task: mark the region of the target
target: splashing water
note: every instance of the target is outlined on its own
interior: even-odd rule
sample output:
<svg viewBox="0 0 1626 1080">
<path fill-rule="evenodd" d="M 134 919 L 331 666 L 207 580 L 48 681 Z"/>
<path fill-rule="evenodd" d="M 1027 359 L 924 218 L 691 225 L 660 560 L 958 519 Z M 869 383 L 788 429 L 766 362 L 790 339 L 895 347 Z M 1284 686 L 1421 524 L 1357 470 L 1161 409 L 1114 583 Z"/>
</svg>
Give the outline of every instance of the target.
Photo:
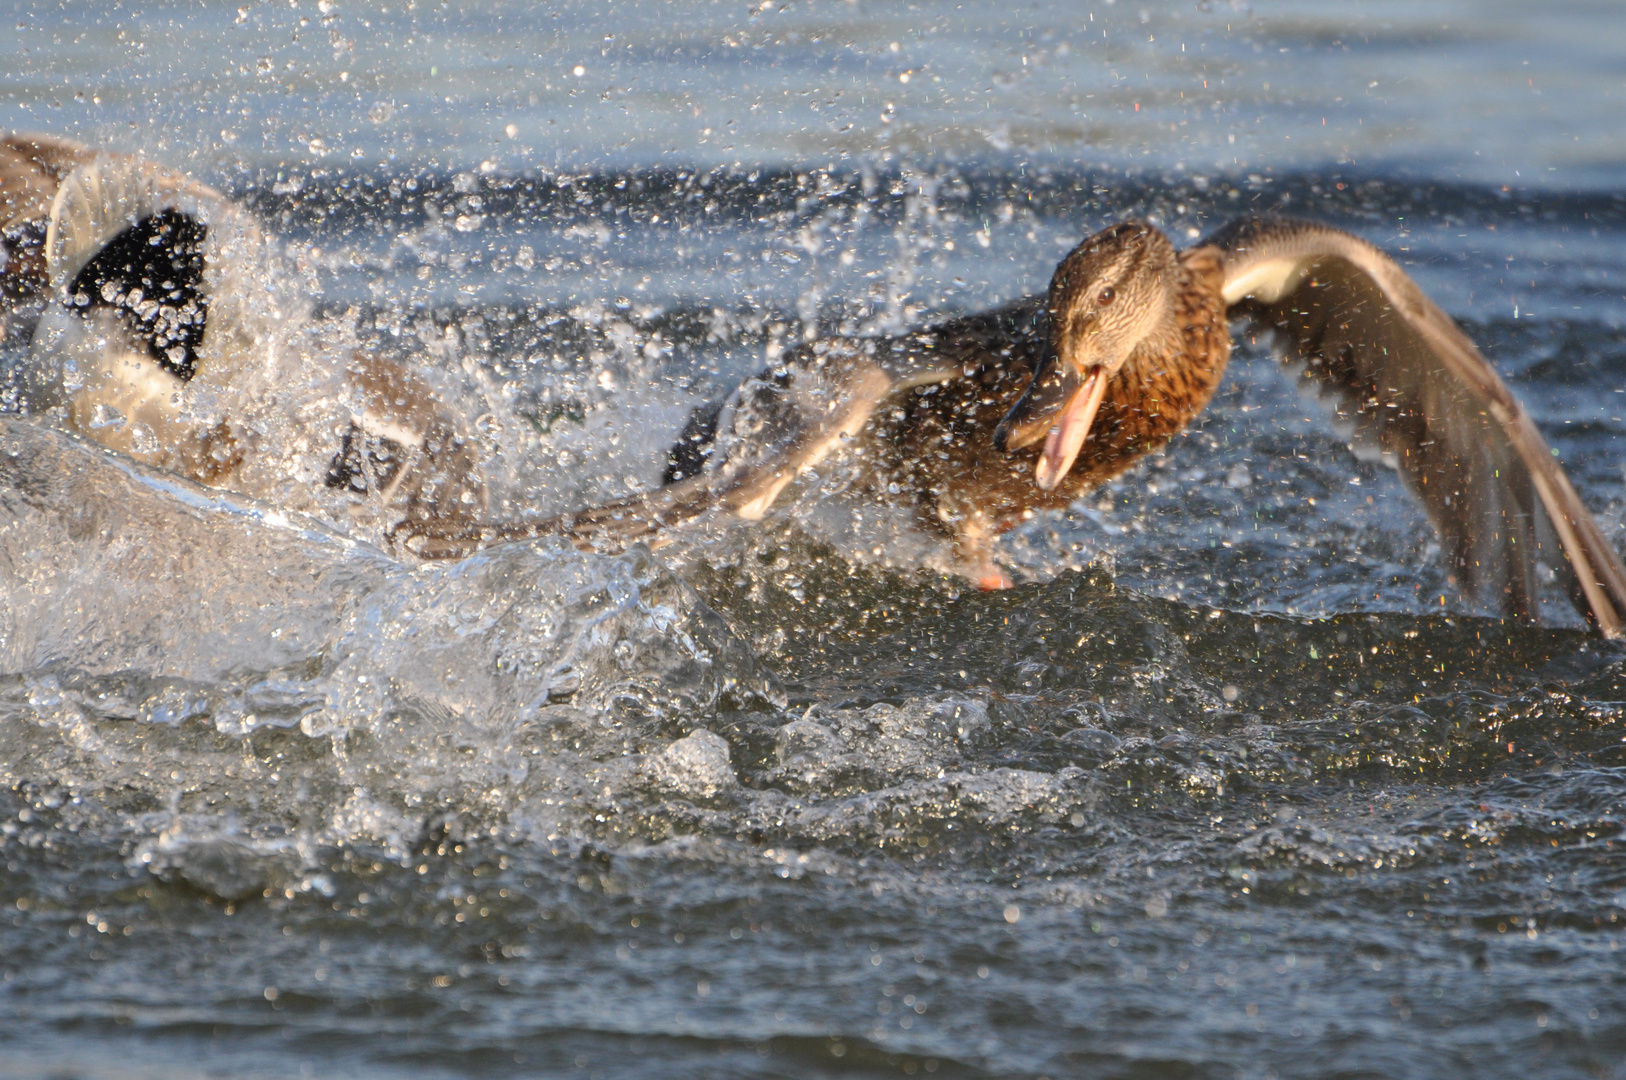
<svg viewBox="0 0 1626 1080">
<path fill-rule="evenodd" d="M 653 487 L 687 415 L 813 334 L 895 332 L 1034 292 L 1080 235 L 1126 215 L 1148 218 L 1185 242 L 1248 207 L 1324 216 L 1393 251 L 1509 377 L 1617 547 L 1626 540 L 1617 399 L 1626 363 L 1618 166 L 1602 129 L 1611 24 L 1567 7 L 1530 24 L 1426 6 L 1333 25 L 1322 10 L 1051 11 L 968 24 L 961 15 L 841 11 L 842 36 L 818 9 L 693 15 L 673 40 L 562 8 L 558 24 L 497 5 L 478 49 L 447 13 L 323 5 L 122 21 L 188 79 L 188 31 L 233 59 L 185 94 L 99 38 L 72 56 L 19 29 L 18 78 L 114 70 L 90 101 L 4 107 L 32 128 L 72 115 L 88 134 L 171 116 L 175 153 L 240 197 L 270 244 L 244 288 L 279 296 L 274 355 L 230 408 L 274 450 L 246 494 L 205 490 L 7 409 L 0 430 L 0 1072 L 25 1076 L 233 1074 L 1268 1076 L 1612 1073 L 1622 1032 L 1623 653 L 1558 617 L 1545 630 L 1504 624 L 1465 607 L 1441 570 L 1432 532 L 1386 469 L 1359 459 L 1248 341 L 1203 420 L 1161 454 L 1062 514 L 1038 517 L 1002 543 L 1018 588 L 984 596 L 943 575 L 939 543 L 862 498 L 839 454 L 756 527 L 705 521 L 658 550 L 599 556 L 536 540 L 446 564 L 410 563 L 381 547 L 385 522 L 321 483 L 332 442 L 310 438 L 354 411 L 339 374 L 356 353 L 402 360 L 464 424 L 498 518 L 554 514 Z M 26 384 L 29 336 L 8 324 L 0 344 L 13 391 Z M 1522 188 L 1520 153 L 1564 168 Z M 524 92 L 494 91 L 508 62 L 530 65 Z M 1418 60 L 1454 41 L 1448 76 Z"/>
</svg>

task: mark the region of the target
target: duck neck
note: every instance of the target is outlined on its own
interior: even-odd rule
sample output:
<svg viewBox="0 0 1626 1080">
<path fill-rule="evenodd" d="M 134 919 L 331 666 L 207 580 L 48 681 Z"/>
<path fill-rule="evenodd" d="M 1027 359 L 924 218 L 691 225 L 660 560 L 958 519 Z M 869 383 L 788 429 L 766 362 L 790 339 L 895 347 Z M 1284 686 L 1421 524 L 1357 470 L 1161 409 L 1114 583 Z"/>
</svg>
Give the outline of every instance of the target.
<svg viewBox="0 0 1626 1080">
<path fill-rule="evenodd" d="M 1169 317 L 1136 347 L 1111 383 L 1097 418 L 1104 458 L 1119 455 L 1124 465 L 1166 442 L 1206 406 L 1222 378 L 1229 355 L 1229 330 L 1221 291 L 1223 268 L 1194 262 L 1181 255 Z"/>
</svg>

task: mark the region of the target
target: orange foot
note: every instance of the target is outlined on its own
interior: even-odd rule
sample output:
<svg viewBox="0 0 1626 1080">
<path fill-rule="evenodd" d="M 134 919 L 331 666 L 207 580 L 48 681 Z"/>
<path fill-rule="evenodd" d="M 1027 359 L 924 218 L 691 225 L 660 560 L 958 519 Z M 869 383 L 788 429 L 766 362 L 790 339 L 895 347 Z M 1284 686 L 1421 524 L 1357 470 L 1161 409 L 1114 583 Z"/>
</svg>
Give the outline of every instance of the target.
<svg viewBox="0 0 1626 1080">
<path fill-rule="evenodd" d="M 1010 578 L 996 568 L 989 568 L 980 572 L 976 578 L 978 588 L 983 591 L 994 591 L 1012 588 L 1014 584 Z"/>
</svg>

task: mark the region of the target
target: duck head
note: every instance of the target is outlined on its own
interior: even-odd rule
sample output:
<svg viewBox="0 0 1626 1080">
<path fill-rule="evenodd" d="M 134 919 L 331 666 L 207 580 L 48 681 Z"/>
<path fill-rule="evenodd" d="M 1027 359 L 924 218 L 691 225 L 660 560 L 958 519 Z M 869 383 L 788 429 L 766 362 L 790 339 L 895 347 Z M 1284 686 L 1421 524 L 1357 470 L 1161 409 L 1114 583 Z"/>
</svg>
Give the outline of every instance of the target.
<svg viewBox="0 0 1626 1080">
<path fill-rule="evenodd" d="M 1134 220 L 1111 227 L 1085 240 L 1060 263 L 1050 283 L 1047 306 L 1049 346 L 1027 390 L 995 430 L 995 446 L 1006 452 L 1044 441 L 1034 477 L 1039 488 L 1050 491 L 1068 474 L 1087 436 L 1110 380 L 1142 345 L 1157 344 L 1176 330 L 1174 317 L 1177 262 L 1171 243 L 1157 228 Z"/>
</svg>

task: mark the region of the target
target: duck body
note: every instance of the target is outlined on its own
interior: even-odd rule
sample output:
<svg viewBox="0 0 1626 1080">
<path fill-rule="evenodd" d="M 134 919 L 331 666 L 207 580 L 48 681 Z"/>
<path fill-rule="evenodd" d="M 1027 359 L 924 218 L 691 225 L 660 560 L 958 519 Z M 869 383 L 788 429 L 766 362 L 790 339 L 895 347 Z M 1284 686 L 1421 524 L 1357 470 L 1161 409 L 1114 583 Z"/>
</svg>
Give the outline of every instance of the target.
<svg viewBox="0 0 1626 1080">
<path fill-rule="evenodd" d="M 1223 268 L 1215 252 L 1197 249 L 1174 258 L 1176 310 L 1172 339 L 1136 349 L 1108 383 L 1088 438 L 1068 474 L 1053 489 L 1039 489 L 1033 480 L 1040 448 L 1003 449 L 996 437 L 997 426 L 1019 402 L 1039 372 L 1053 361 L 1048 308 L 1042 299 L 1025 299 L 991 314 L 954 320 L 924 335 L 944 359 L 960 367 L 961 377 L 912 390 L 891 410 L 882 409 L 863 441 L 876 468 L 870 488 L 878 499 L 895 488 L 913 494 L 921 524 L 951 535 L 961 571 L 988 586 L 1004 583 L 988 548 L 993 539 L 1038 512 L 1061 509 L 1134 465 L 1141 457 L 1163 446 L 1208 405 L 1226 370 L 1232 344 L 1222 294 Z"/>
<path fill-rule="evenodd" d="M 988 589 L 1011 585 L 991 550 L 998 536 L 1040 511 L 1062 509 L 1168 442 L 1207 406 L 1226 371 L 1231 343 L 1223 291 L 1223 259 L 1212 248 L 1175 253 L 1160 233 L 1154 239 L 1166 263 L 1172 315 L 1163 331 L 1131 350 L 1106 386 L 1090 434 L 1064 478 L 1048 490 L 1034 484 L 1040 446 L 1007 447 L 999 426 L 1058 365 L 1052 324 L 1056 317 L 1051 297 L 1030 297 L 894 338 L 832 338 L 802 345 L 785 354 L 777 368 L 748 380 L 727 400 L 698 410 L 672 450 L 663 490 L 539 524 L 538 529 L 566 533 L 585 546 L 614 546 L 640 535 L 659 545 L 665 527 L 719 506 L 748 519 L 758 518 L 796 476 L 838 447 L 866 500 L 906 509 L 924 532 L 951 542 L 953 570 Z"/>
<path fill-rule="evenodd" d="M 311 321 L 306 300 L 286 287 L 290 280 L 254 218 L 208 185 L 136 156 L 98 151 L 66 140 L 15 134 L 0 139 L 0 301 L 8 340 L 28 336 L 28 360 L 14 389 L 15 408 L 44 417 L 148 465 L 298 510 L 362 525 L 390 543 L 398 526 L 483 517 L 487 490 L 478 457 L 447 403 L 424 379 L 399 361 L 333 345 Z M 442 544 L 432 556 L 462 553 Z"/>
<path fill-rule="evenodd" d="M 1576 608 L 1609 637 L 1626 634 L 1626 570 L 1527 413 L 1459 327 L 1385 254 L 1359 238 L 1326 225 L 1285 218 L 1240 218 L 1183 253 L 1151 224 L 1124 221 L 1083 240 L 1058 266 L 1044 295 L 898 337 L 811 341 L 693 417 L 671 454 L 666 485 L 653 493 L 545 520 L 489 522 L 482 464 L 454 411 L 418 373 L 388 359 L 312 341 L 302 300 L 284 292 L 267 243 L 254 219 L 208 186 L 137 157 L 99 152 L 65 140 L 15 135 L 0 138 L 0 307 L 9 343 L 22 323 L 35 322 L 20 406 L 145 462 L 294 509 L 345 513 L 377 523 L 383 541 L 424 558 L 456 557 L 488 543 L 558 533 L 589 549 L 664 538 L 683 521 L 712 514 L 759 520 L 797 478 L 837 454 L 866 498 L 910 509 L 920 526 L 952 541 L 954 569 L 988 588 L 1010 584 L 991 550 L 994 539 L 1031 514 L 1065 506 L 1167 442 L 1209 404 L 1230 359 L 1229 318 L 1251 322 L 1334 408 L 1357 449 L 1373 450 L 1397 471 L 1439 531 L 1453 580 L 1493 611 L 1534 620 L 1544 569 L 1564 583 Z"/>
<path fill-rule="evenodd" d="M 1286 217 L 1234 221 L 1184 253 L 1148 224 L 1126 221 L 1086 239 L 1059 265 L 1046 294 L 895 338 L 819 340 L 792 350 L 774 370 L 748 379 L 726 400 L 699 410 L 673 449 L 664 489 L 553 519 L 489 531 L 486 540 L 549 532 L 569 536 L 583 547 L 606 548 L 640 537 L 659 545 L 683 521 L 716 513 L 759 519 L 794 480 L 837 451 L 869 500 L 910 508 L 921 525 L 953 541 L 955 570 L 986 588 L 1009 585 L 990 547 L 1000 534 L 1037 512 L 1062 508 L 1166 443 L 1208 405 L 1231 356 L 1230 319 L 1244 320 L 1325 400 L 1356 451 L 1372 450 L 1398 472 L 1440 533 L 1452 580 L 1488 609 L 1534 621 L 1543 566 L 1564 584 L 1576 609 L 1609 637 L 1626 633 L 1626 571 L 1531 419 L 1465 334 L 1381 250 L 1339 229 Z"/>
</svg>

